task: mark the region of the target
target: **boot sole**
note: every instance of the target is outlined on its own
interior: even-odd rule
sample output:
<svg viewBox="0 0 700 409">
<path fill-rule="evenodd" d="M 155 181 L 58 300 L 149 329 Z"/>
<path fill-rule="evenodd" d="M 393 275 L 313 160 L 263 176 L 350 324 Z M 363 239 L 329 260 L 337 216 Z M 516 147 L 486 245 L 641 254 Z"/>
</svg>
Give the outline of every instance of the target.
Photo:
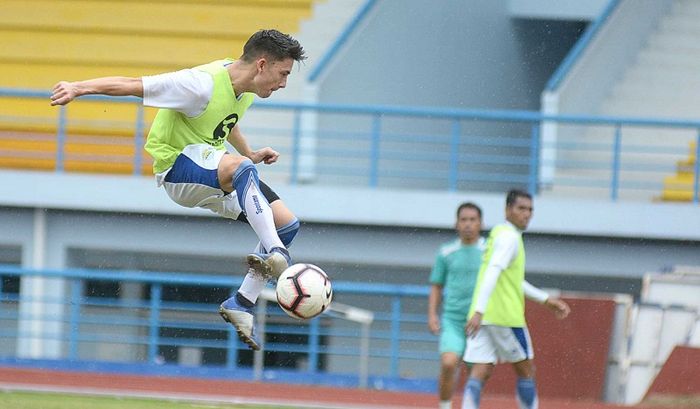
<svg viewBox="0 0 700 409">
<path fill-rule="evenodd" d="M 228 317 L 223 307 L 220 307 L 219 312 L 220 316 L 222 317 L 224 321 L 232 325 L 235 329 L 239 339 L 248 346 L 252 349 L 256 351 L 261 349 L 259 344 L 251 337 L 244 334 Z"/>
</svg>

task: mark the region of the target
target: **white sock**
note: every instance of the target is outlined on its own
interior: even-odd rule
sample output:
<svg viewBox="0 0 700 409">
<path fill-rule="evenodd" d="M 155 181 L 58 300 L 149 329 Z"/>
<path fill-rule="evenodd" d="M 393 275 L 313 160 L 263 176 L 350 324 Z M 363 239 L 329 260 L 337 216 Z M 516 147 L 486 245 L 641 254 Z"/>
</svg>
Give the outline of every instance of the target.
<svg viewBox="0 0 700 409">
<path fill-rule="evenodd" d="M 285 247 L 279 238 L 274 222 L 273 215 L 271 208 L 254 183 L 251 183 L 245 193 L 245 204 L 246 216 L 251 226 L 257 235 L 261 242 L 263 247 L 269 251 L 275 247 Z"/>
<path fill-rule="evenodd" d="M 257 299 L 264 288 L 266 284 L 266 280 L 258 275 L 249 273 L 247 273 L 241 285 L 238 290 L 240 294 L 253 303 L 256 303 Z M 262 252 L 263 250 L 261 243 L 258 244 L 253 252 Z"/>
<path fill-rule="evenodd" d="M 266 284 L 266 280 L 255 274 L 247 273 L 241 285 L 238 290 L 239 293 L 252 303 L 256 303 L 257 299 L 264 288 Z"/>
<path fill-rule="evenodd" d="M 439 403 L 439 409 L 452 409 L 452 406 L 451 401 L 447 400 L 441 400 Z"/>
</svg>

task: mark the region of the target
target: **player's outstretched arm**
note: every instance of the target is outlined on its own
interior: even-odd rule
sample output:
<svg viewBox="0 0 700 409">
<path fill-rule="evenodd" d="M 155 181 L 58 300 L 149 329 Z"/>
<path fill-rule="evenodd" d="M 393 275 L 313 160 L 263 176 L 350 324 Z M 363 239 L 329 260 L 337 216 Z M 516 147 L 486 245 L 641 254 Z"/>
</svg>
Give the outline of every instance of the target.
<svg viewBox="0 0 700 409">
<path fill-rule="evenodd" d="M 552 311 L 557 319 L 563 319 L 567 317 L 570 311 L 568 304 L 559 298 L 549 296 L 548 293 L 534 286 L 527 281 L 523 281 L 522 287 L 524 292 L 525 297 L 529 299 L 544 305 Z"/>
<path fill-rule="evenodd" d="M 555 297 L 550 297 L 545 301 L 544 305 L 552 311 L 557 319 L 564 319 L 569 315 L 570 311 L 570 307 L 567 303 L 560 299 Z"/>
<path fill-rule="evenodd" d="M 113 96 L 132 96 L 143 97 L 143 84 L 141 78 L 125 77 L 104 77 L 89 80 L 72 82 L 62 81 L 56 84 L 52 89 L 51 102 L 51 106 L 60 105 L 65 105 L 76 98 L 84 95 L 97 94 Z"/>
</svg>

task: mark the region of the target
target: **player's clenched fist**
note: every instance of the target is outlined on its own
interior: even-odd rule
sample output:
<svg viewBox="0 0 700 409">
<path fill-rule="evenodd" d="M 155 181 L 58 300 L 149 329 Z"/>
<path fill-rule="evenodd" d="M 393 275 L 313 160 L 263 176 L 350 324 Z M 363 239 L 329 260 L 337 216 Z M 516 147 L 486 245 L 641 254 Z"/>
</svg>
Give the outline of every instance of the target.
<svg viewBox="0 0 700 409">
<path fill-rule="evenodd" d="M 72 82 L 61 81 L 54 86 L 52 90 L 51 101 L 51 106 L 60 105 L 64 105 L 72 101 L 77 95 L 76 87 Z"/>
</svg>

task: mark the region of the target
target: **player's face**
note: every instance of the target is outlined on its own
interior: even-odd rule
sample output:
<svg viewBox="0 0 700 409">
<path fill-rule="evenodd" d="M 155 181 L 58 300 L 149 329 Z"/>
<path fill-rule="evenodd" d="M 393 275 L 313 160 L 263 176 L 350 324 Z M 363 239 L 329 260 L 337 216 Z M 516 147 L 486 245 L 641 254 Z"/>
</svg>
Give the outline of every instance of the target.
<svg viewBox="0 0 700 409">
<path fill-rule="evenodd" d="M 456 230 L 462 242 L 467 243 L 473 243 L 478 239 L 481 228 L 481 221 L 478 211 L 472 208 L 464 208 L 460 210 L 456 223 Z"/>
<path fill-rule="evenodd" d="M 533 213 L 533 204 L 531 199 L 522 196 L 516 198 L 515 202 L 511 206 L 507 206 L 506 211 L 506 219 L 521 230 L 526 230 Z"/>
<path fill-rule="evenodd" d="M 257 61 L 258 72 L 255 79 L 256 87 L 255 94 L 262 98 L 267 98 L 275 91 L 286 86 L 287 78 L 291 72 L 294 60 L 289 58 L 278 61 L 273 61 L 266 58 L 262 58 Z"/>
</svg>

